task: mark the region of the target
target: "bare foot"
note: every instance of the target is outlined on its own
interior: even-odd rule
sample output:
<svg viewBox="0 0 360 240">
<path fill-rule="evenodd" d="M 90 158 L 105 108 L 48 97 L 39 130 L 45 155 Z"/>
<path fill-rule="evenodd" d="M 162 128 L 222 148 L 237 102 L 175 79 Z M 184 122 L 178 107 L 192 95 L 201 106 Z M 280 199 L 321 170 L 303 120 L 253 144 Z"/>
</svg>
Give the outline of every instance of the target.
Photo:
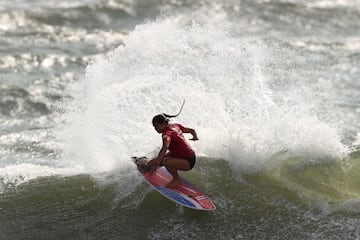
<svg viewBox="0 0 360 240">
<path fill-rule="evenodd" d="M 180 183 L 181 183 L 180 179 L 173 179 L 164 187 L 169 188 L 170 188 L 174 187 Z"/>
</svg>

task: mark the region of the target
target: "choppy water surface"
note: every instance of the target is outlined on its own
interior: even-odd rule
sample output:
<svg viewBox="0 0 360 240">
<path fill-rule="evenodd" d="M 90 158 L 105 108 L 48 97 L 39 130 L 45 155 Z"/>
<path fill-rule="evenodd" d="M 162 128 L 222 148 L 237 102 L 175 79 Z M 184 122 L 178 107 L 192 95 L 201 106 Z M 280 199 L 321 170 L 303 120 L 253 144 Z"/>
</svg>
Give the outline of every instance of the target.
<svg viewBox="0 0 360 240">
<path fill-rule="evenodd" d="M 200 1 L 101 1 L 89 0 L 67 1 L 17 1 L 0 1 L 0 239 L 340 239 L 358 239 L 360 234 L 359 221 L 360 205 L 359 148 L 360 140 L 359 109 L 360 97 L 360 4 L 356 1 Z M 202 212 L 181 208 L 150 189 L 141 179 L 130 158 L 135 155 L 154 155 L 162 142 L 150 123 L 152 116 L 160 112 L 176 113 L 184 98 L 186 103 L 182 114 L 175 120 L 198 130 L 200 141 L 192 144 L 200 157 L 194 170 L 181 174 L 204 191 L 216 203 L 217 211 Z"/>
</svg>

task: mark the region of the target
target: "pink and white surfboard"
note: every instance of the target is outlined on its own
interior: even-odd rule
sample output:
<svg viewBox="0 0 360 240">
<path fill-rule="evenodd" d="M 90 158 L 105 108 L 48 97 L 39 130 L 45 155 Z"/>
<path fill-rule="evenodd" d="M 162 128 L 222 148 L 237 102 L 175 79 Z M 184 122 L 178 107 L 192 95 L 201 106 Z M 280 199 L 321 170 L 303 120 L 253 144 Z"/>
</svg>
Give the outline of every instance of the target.
<svg viewBox="0 0 360 240">
<path fill-rule="evenodd" d="M 181 183 L 176 185 L 175 187 L 169 188 L 165 187 L 167 183 L 171 181 L 172 177 L 170 173 L 163 167 L 158 168 L 155 173 L 151 174 L 147 171 L 146 166 L 147 158 L 133 158 L 140 172 L 151 187 L 167 198 L 183 206 L 199 210 L 215 210 L 216 208 L 212 201 L 198 189 L 186 180 L 181 177 Z"/>
</svg>

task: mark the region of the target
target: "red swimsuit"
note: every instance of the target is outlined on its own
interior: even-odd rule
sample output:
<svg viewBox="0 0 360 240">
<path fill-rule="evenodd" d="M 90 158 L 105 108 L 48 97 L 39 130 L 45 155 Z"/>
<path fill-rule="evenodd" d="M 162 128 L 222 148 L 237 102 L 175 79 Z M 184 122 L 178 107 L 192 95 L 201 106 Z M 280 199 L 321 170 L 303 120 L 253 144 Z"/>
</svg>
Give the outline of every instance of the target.
<svg viewBox="0 0 360 240">
<path fill-rule="evenodd" d="M 170 156 L 179 158 L 188 159 L 192 158 L 195 154 L 193 150 L 189 144 L 188 144 L 183 135 L 183 131 L 184 127 L 180 124 L 173 123 L 175 124 L 168 124 L 166 128 L 162 134 L 163 139 L 165 139 L 170 142 L 170 144 L 168 148 L 170 152 Z"/>
</svg>

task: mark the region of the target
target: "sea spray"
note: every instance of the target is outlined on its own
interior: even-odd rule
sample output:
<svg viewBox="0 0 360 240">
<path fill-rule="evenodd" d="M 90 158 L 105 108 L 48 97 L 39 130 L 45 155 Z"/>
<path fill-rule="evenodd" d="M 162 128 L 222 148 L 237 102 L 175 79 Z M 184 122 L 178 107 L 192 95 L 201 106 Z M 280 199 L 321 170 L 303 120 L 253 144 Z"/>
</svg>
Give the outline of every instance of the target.
<svg viewBox="0 0 360 240">
<path fill-rule="evenodd" d="M 269 63 L 279 58 L 265 42 L 244 36 L 232 36 L 229 31 L 229 22 L 209 24 L 199 21 L 180 21 L 167 18 L 140 25 L 124 39 L 124 43 L 108 56 L 99 56 L 87 67 L 84 75 L 73 92 L 74 100 L 74 112 L 70 111 L 68 119 L 68 151 L 76 153 L 77 159 L 71 160 L 78 164 L 82 164 L 90 171 L 109 171 L 118 167 L 131 167 L 131 155 L 154 152 L 161 145 L 160 138 L 152 128 L 150 120 L 153 115 L 163 112 L 175 112 L 184 98 L 186 103 L 183 114 L 175 120 L 198 130 L 200 141 L 194 144 L 194 148 L 200 154 L 215 158 L 222 158 L 246 171 L 260 171 L 275 167 L 280 163 L 269 163 L 273 155 L 282 151 L 290 151 L 296 154 L 311 154 L 313 159 L 337 159 L 343 157 L 346 150 L 335 127 L 319 119 L 312 104 L 317 102 L 306 98 L 302 91 L 312 91 L 311 85 L 290 91 L 279 91 L 280 85 L 267 74 Z"/>
</svg>

